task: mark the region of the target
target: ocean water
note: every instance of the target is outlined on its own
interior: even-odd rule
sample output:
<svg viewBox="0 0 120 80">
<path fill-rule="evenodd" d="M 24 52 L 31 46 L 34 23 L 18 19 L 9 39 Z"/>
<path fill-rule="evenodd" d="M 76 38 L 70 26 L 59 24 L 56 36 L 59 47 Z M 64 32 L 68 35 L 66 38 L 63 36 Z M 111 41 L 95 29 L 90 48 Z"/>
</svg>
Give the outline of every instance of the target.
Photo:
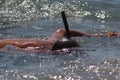
<svg viewBox="0 0 120 80">
<path fill-rule="evenodd" d="M 81 48 L 73 49 L 69 49 L 65 51 L 56 51 L 48 53 L 40 53 L 42 52 L 34 53 L 29 52 L 19 49 L 17 49 L 13 46 L 9 46 L 9 45 L 4 48 L 0 50 L 0 80 L 120 80 L 120 37 L 114 37 L 110 38 L 106 37 L 90 37 L 92 38 L 84 37 L 75 38 L 79 43 L 81 46 Z M 36 38 L 45 39 L 47 38 L 56 30 L 64 27 L 62 21 L 60 14 L 61 11 L 66 11 L 68 21 L 70 28 L 79 30 L 84 32 L 93 33 L 105 33 L 111 31 L 120 32 L 120 0 L 0 0 L 0 39 L 24 38 Z M 54 55 L 54 53 L 57 54 L 58 52 L 58 55 Z"/>
</svg>

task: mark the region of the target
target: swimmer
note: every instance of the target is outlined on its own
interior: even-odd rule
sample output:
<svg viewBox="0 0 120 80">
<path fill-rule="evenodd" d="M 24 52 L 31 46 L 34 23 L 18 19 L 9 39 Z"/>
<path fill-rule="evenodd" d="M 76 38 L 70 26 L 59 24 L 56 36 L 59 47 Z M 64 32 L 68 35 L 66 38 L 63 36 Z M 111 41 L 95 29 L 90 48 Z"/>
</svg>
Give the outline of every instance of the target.
<svg viewBox="0 0 120 80">
<path fill-rule="evenodd" d="M 79 47 L 78 43 L 73 39 L 67 39 L 66 37 L 66 33 L 65 29 L 59 29 L 51 35 L 47 40 L 42 40 L 34 38 L 26 39 L 6 39 L 0 40 L 0 48 L 4 48 L 6 45 L 10 45 L 15 46 L 19 48 L 22 48 L 26 50 L 41 51 L 51 51 L 60 49 L 65 48 L 75 47 Z M 72 37 L 79 36 L 87 36 L 88 34 L 80 32 L 76 30 L 72 30 L 74 29 L 70 30 L 71 35 Z"/>
<path fill-rule="evenodd" d="M 6 39 L 0 40 L 0 47 L 1 49 L 5 47 L 7 45 L 11 45 L 17 47 L 15 48 L 20 48 L 25 50 L 34 51 L 41 51 L 39 52 L 51 51 L 58 50 L 66 48 L 79 47 L 79 45 L 76 40 L 75 40 L 70 37 L 80 37 L 84 36 L 89 37 L 97 37 L 102 36 L 100 37 L 105 36 L 109 37 L 116 36 L 120 36 L 120 34 L 118 33 L 113 32 L 109 32 L 105 34 L 90 34 L 78 31 L 79 30 L 70 29 L 69 31 L 69 29 L 65 15 L 64 11 L 63 13 L 62 11 L 61 13 L 63 17 L 63 21 L 65 26 L 65 30 L 64 28 L 59 29 L 52 34 L 47 40 L 42 40 L 34 38 L 26 39 Z"/>
</svg>

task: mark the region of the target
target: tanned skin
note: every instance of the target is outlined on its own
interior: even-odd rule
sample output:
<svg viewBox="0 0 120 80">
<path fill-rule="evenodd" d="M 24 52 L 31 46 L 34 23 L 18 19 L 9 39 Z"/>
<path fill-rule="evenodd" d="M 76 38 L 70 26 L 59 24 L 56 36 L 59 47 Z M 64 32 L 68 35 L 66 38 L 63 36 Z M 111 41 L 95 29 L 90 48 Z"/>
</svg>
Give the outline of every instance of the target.
<svg viewBox="0 0 120 80">
<path fill-rule="evenodd" d="M 17 48 L 21 48 L 26 50 L 35 51 L 41 51 L 39 52 L 50 51 L 57 50 L 65 48 L 78 47 L 79 47 L 79 45 L 75 40 L 71 39 L 66 39 L 65 36 L 66 38 L 66 33 L 65 29 L 59 29 L 51 35 L 47 40 L 42 40 L 34 38 L 26 39 L 8 39 L 0 40 L 0 48 L 2 48 L 6 46 L 7 45 L 17 46 L 15 47 Z M 100 37 L 104 36 L 109 37 L 116 36 L 120 36 L 120 34 L 112 32 L 109 32 L 105 34 L 90 34 L 86 33 L 71 29 L 70 32 L 72 37 L 80 37 L 84 36 L 93 37 L 97 37 L 102 36 Z"/>
</svg>

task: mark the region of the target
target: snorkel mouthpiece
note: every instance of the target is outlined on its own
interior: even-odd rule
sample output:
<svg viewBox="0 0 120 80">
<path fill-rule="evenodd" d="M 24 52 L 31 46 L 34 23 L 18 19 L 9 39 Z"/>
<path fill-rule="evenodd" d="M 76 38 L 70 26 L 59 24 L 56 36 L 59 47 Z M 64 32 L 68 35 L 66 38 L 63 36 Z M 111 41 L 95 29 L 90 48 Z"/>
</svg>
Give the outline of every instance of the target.
<svg viewBox="0 0 120 80">
<path fill-rule="evenodd" d="M 69 28 L 66 17 L 65 11 L 62 11 L 61 14 L 63 21 L 66 32 L 66 36 L 68 40 L 69 39 L 71 38 L 71 34 Z"/>
</svg>

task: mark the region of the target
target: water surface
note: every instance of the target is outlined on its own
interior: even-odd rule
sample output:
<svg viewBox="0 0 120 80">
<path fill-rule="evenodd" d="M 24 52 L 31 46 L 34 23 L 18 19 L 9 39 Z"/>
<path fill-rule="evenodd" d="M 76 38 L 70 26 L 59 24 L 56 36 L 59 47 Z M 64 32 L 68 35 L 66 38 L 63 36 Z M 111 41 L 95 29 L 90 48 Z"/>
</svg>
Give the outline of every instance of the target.
<svg viewBox="0 0 120 80">
<path fill-rule="evenodd" d="M 13 46 L 6 46 L 4 49 L 0 50 L 0 80 L 120 80 L 120 41 L 119 37 L 108 38 L 104 37 L 103 38 L 99 37 L 98 38 L 94 37 L 90 38 L 86 37 L 81 37 L 83 38 L 76 38 L 79 43 L 81 46 L 81 48 L 73 49 L 69 49 L 63 52 L 64 51 L 58 51 L 47 53 L 33 53 L 29 52 L 19 49 L 20 50 L 17 49 Z M 118 0 L 63 0 L 0 0 L 0 39 L 24 38 L 36 38 L 45 39 L 49 37 L 54 31 L 60 28 L 63 28 L 63 25 L 62 20 L 60 14 L 61 11 L 66 11 L 70 28 L 76 29 L 84 32 L 93 33 L 105 33 L 109 31 L 111 31 L 120 32 L 120 1 Z M 51 53 L 59 53 L 59 55 L 54 55 Z"/>
</svg>

